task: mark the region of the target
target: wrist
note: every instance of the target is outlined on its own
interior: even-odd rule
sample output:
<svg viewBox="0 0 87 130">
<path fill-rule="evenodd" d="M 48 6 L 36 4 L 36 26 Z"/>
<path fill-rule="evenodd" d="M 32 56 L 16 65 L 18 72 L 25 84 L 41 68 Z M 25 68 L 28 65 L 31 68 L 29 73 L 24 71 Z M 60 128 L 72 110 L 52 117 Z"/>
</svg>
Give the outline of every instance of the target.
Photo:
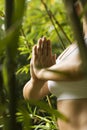
<svg viewBox="0 0 87 130">
<path fill-rule="evenodd" d="M 37 79 L 35 77 L 35 79 L 31 77 L 31 82 L 34 84 L 42 84 L 43 85 L 46 81 L 45 80 Z"/>
</svg>

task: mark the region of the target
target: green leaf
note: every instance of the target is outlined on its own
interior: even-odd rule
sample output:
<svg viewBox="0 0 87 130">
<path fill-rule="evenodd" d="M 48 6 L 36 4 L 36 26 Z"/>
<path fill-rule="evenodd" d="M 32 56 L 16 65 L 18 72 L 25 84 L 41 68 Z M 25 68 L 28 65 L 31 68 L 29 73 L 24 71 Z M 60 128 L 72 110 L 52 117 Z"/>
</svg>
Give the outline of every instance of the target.
<svg viewBox="0 0 87 130">
<path fill-rule="evenodd" d="M 54 115 L 56 117 L 61 119 L 65 121 L 68 121 L 68 118 L 60 112 L 59 111 L 49 107 L 49 105 L 44 102 L 38 101 L 29 101 L 29 103 L 30 103 L 37 106 L 46 111 L 52 115 Z"/>
</svg>

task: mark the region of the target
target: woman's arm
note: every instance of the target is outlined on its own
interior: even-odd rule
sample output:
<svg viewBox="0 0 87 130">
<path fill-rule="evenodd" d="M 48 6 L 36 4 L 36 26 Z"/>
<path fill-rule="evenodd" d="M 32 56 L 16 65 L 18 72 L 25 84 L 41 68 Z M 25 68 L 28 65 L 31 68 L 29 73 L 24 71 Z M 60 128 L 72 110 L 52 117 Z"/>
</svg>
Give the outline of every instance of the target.
<svg viewBox="0 0 87 130">
<path fill-rule="evenodd" d="M 79 54 L 80 53 L 72 53 L 70 57 L 69 57 L 64 60 L 60 60 L 62 61 L 58 63 L 60 64 L 56 64 L 50 67 L 45 67 L 45 65 L 48 61 L 49 63 L 50 56 L 46 55 L 45 56 L 44 58 L 44 54 L 43 56 L 41 51 L 43 50 L 38 50 L 36 45 L 33 49 L 33 57 L 34 71 L 36 75 L 39 79 L 46 80 L 64 81 L 69 81 L 78 80 L 82 78 L 83 77 L 81 65 L 82 65 L 81 60 Z M 45 52 L 46 50 L 48 48 L 45 48 Z M 40 56 L 39 54 L 40 52 Z"/>
<path fill-rule="evenodd" d="M 36 100 L 40 99 L 50 93 L 48 89 L 48 86 L 46 80 L 38 79 L 38 77 L 36 75 L 34 71 L 34 67 L 33 60 L 31 60 L 30 67 L 30 72 L 31 78 L 25 85 L 23 89 L 23 95 L 25 99 L 30 100 Z M 50 57 L 48 62 L 44 62 L 46 63 L 42 65 L 46 65 L 44 66 L 46 67 L 50 66 L 49 67 L 53 65 L 54 63 L 55 65 L 55 61 L 56 59 L 54 55 L 52 55 L 50 43 L 49 39 L 48 41 L 44 36 L 44 38 L 39 40 L 38 43 L 38 51 L 40 50 L 43 45 L 43 48 L 47 47 L 49 51 L 47 52 L 46 50 L 42 50 L 42 53 L 41 51 L 42 55 L 46 56 L 44 55 L 48 53 L 49 56 L 51 53 L 51 57 Z M 41 54 L 39 53 L 38 53 L 39 57 Z"/>
<path fill-rule="evenodd" d="M 25 85 L 23 89 L 23 95 L 26 100 L 38 100 L 42 98 L 48 94 L 50 93 L 48 89 L 48 87 L 47 82 L 46 82 L 39 80 L 30 79 L 30 81 L 28 81 Z"/>
<path fill-rule="evenodd" d="M 39 69 L 40 68 L 35 68 L 34 70 L 37 75 L 38 78 L 42 80 L 47 80 L 62 81 L 73 81 L 81 79 L 83 76 L 82 72 L 80 66 L 81 68 L 81 64 L 79 62 L 78 64 L 72 63 L 63 62 L 63 63 L 58 64 L 54 65 L 51 67 Z"/>
<path fill-rule="evenodd" d="M 40 99 L 50 93 L 49 92 L 47 85 L 47 82 L 45 80 L 41 80 L 37 78 L 34 72 L 33 67 L 32 61 L 31 59 L 30 66 L 30 72 L 31 78 L 25 85 L 23 89 L 23 95 L 26 100 L 36 100 Z"/>
</svg>

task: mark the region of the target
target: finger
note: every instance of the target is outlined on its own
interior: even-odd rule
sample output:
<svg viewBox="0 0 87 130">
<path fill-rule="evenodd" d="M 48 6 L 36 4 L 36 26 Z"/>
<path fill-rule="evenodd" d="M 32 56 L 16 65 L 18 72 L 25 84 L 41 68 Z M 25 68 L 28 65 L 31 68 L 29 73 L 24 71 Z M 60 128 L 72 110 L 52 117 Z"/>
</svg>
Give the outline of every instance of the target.
<svg viewBox="0 0 87 130">
<path fill-rule="evenodd" d="M 38 42 L 39 45 L 38 45 L 41 50 L 42 39 L 40 38 Z"/>
<path fill-rule="evenodd" d="M 42 39 L 41 38 L 38 40 L 38 44 L 37 47 L 40 48 L 41 48 Z"/>
<path fill-rule="evenodd" d="M 32 74 L 33 64 L 33 59 L 31 59 L 30 64 L 30 71 Z"/>
<path fill-rule="evenodd" d="M 33 50 L 32 57 L 34 61 L 36 59 L 38 55 L 37 50 L 37 48 L 36 44 L 33 48 Z"/>
<path fill-rule="evenodd" d="M 53 60 L 53 64 L 57 63 L 56 62 L 56 54 L 55 54 L 52 56 Z"/>
<path fill-rule="evenodd" d="M 47 41 L 46 37 L 43 37 L 42 40 L 42 54 L 45 55 L 46 55 L 47 49 Z"/>
<path fill-rule="evenodd" d="M 50 40 L 47 40 L 47 55 L 52 55 L 52 49 Z"/>
<path fill-rule="evenodd" d="M 38 55 L 37 46 L 35 44 L 34 50 L 34 54 L 37 55 Z"/>
<path fill-rule="evenodd" d="M 46 37 L 44 37 L 43 42 L 43 53 L 46 57 L 47 55 L 47 50 L 48 52 L 47 48 L 48 50 L 47 45 L 47 41 Z"/>
<path fill-rule="evenodd" d="M 47 40 L 45 36 L 42 38 L 43 43 L 44 41 L 44 44 Z"/>
<path fill-rule="evenodd" d="M 41 37 L 38 41 L 37 52 L 38 50 L 38 55 L 41 55 L 42 51 L 42 46 L 41 48 L 42 44 L 42 40 Z"/>
</svg>

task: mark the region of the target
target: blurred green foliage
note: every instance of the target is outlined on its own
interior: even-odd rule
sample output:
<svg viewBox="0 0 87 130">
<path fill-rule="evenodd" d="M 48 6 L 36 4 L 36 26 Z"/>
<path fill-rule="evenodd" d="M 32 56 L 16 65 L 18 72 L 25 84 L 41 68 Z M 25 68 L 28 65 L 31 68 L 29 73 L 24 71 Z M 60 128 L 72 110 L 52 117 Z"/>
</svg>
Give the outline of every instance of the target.
<svg viewBox="0 0 87 130">
<path fill-rule="evenodd" d="M 61 30 L 56 23 L 56 21 L 52 18 L 54 23 L 53 25 L 46 10 L 43 4 L 40 0 L 34 1 L 36 0 L 29 0 L 31 1 L 27 1 L 25 14 L 22 28 L 20 34 L 21 32 L 21 35 L 19 39 L 20 42 L 18 43 L 20 44 L 18 49 L 20 53 L 21 56 L 22 54 L 22 57 L 26 56 L 26 60 L 24 62 L 23 68 L 21 68 L 20 67 L 22 67 L 22 65 L 18 68 L 20 68 L 17 73 L 19 72 L 23 72 L 27 73 L 29 69 L 29 63 L 31 56 L 32 48 L 34 44 L 37 44 L 38 39 L 41 37 L 45 36 L 50 39 L 51 39 L 53 50 L 53 52 L 57 54 L 58 55 L 63 51 L 62 44 L 55 30 L 55 28 L 56 28 L 62 39 L 64 43 L 65 47 L 66 47 L 70 44 L 67 40 L 65 36 L 63 34 Z M 48 10 L 52 10 L 52 15 L 55 16 L 56 20 L 58 20 L 58 21 L 68 37 L 71 41 L 73 40 L 72 33 L 71 29 L 68 23 L 67 22 L 66 10 L 65 9 L 62 1 L 50 0 L 46 1 L 45 0 Z M 29 77 L 29 72 L 28 75 Z M 22 74 L 24 73 L 20 73 Z"/>
<path fill-rule="evenodd" d="M 56 108 L 56 99 L 53 95 L 49 95 L 49 96 L 44 98 L 42 101 L 44 100 L 48 105 L 44 110 L 45 104 L 43 103 L 41 104 L 30 103 L 26 103 L 23 98 L 22 95 L 22 90 L 24 85 L 30 78 L 29 70 L 30 64 L 30 60 L 32 56 L 32 48 L 34 44 L 37 44 L 38 39 L 41 37 L 45 36 L 51 40 L 53 49 L 53 53 L 55 53 L 58 55 L 63 51 L 62 40 L 65 48 L 70 44 L 70 43 L 60 28 L 57 23 L 57 20 L 60 24 L 60 25 L 65 32 L 70 41 L 74 41 L 73 40 L 72 32 L 67 20 L 66 10 L 65 10 L 63 2 L 59 0 L 44 0 L 46 7 L 46 9 L 44 5 L 40 0 L 26 0 L 26 8 L 24 12 L 24 16 L 22 22 L 22 26 L 20 21 L 22 18 L 23 13 L 21 9 L 23 8 L 23 3 L 20 2 L 15 0 L 15 10 L 13 16 L 13 22 L 14 24 L 6 34 L 5 31 L 5 5 L 3 0 L 0 0 L 0 66 L 0 70 L 3 75 L 4 84 L 2 89 L 4 94 L 5 102 L 5 103 L 0 102 L 0 103 L 2 107 L 0 107 L 0 126 L 3 130 L 4 122 L 4 118 L 3 113 L 6 111 L 8 118 L 9 116 L 9 112 L 8 108 L 9 96 L 8 88 L 5 87 L 8 81 L 7 82 L 9 73 L 6 71 L 6 65 L 4 60 L 6 56 L 6 48 L 9 44 L 13 43 L 13 45 L 16 41 L 15 37 L 17 34 L 17 28 L 19 32 L 18 43 L 17 52 L 13 47 L 13 50 L 10 50 L 11 53 L 15 51 L 14 56 L 16 65 L 16 69 L 15 73 L 17 81 L 17 87 L 16 85 L 17 91 L 16 89 L 18 103 L 16 117 L 17 115 L 17 122 L 22 125 L 23 130 L 30 130 L 28 129 L 37 130 L 41 129 L 46 130 L 55 130 L 57 129 L 56 122 L 56 115 L 61 118 L 63 118 L 60 113 L 55 110 Z M 51 12 L 50 17 L 48 12 Z M 42 107 L 39 107 L 43 105 L 43 109 Z M 59 37 L 60 34 L 61 40 Z M 20 27 L 18 26 L 21 25 Z"/>
</svg>

